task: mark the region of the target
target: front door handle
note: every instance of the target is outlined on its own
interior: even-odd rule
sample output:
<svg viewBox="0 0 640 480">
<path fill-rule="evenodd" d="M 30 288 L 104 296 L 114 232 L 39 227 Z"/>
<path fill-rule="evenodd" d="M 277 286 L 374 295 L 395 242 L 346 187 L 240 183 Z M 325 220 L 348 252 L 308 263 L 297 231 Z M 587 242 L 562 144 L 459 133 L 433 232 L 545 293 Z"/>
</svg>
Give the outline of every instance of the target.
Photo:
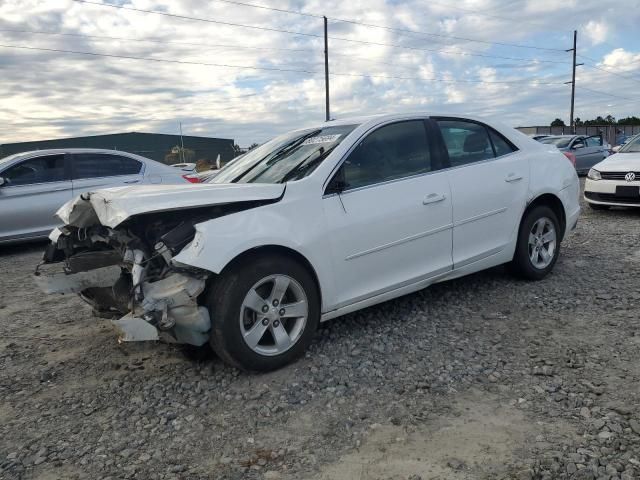
<svg viewBox="0 0 640 480">
<path fill-rule="evenodd" d="M 125 184 L 131 184 L 138 183 L 141 181 L 139 180 L 130 180 L 128 181 L 124 181 Z"/>
<path fill-rule="evenodd" d="M 523 178 L 524 177 L 513 174 L 509 174 L 505 179 L 505 181 L 510 183 L 513 182 L 519 181 L 523 179 Z"/>
<path fill-rule="evenodd" d="M 423 199 L 423 205 L 426 205 L 435 203 L 443 201 L 446 199 L 446 195 L 442 194 L 433 193 L 426 195 Z"/>
</svg>

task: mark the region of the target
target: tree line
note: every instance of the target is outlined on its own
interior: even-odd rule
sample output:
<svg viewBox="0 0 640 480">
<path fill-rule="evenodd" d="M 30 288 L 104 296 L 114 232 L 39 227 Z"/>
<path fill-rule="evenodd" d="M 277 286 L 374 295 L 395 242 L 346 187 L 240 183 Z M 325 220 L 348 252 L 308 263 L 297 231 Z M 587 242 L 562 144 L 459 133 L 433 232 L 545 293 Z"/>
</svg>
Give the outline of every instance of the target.
<svg viewBox="0 0 640 480">
<path fill-rule="evenodd" d="M 594 119 L 582 121 L 578 116 L 575 120 L 575 126 L 615 125 L 640 125 L 640 118 L 635 116 L 627 117 L 616 120 L 616 118 L 610 115 L 604 117 L 598 116 Z M 557 118 L 551 122 L 550 127 L 562 127 L 567 126 L 562 119 Z"/>
</svg>

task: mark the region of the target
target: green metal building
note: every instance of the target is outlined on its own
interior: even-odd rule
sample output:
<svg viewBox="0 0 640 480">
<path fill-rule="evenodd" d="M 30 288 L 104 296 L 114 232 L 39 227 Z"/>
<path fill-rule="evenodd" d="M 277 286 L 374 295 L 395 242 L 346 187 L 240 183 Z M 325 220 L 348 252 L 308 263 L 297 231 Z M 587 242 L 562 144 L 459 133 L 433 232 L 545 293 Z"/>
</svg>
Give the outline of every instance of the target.
<svg viewBox="0 0 640 480">
<path fill-rule="evenodd" d="M 222 164 L 234 158 L 234 143 L 233 139 L 227 139 L 193 136 L 184 136 L 174 135 L 150 133 L 130 132 L 111 134 L 37 141 L 4 144 L 0 145 L 0 158 L 13 154 L 27 151 L 62 148 L 90 148 L 111 149 L 133 153 L 164 163 L 177 163 L 181 161 L 181 155 L 176 153 L 183 142 L 186 156 L 185 161 L 195 162 L 201 159 L 213 164 L 219 154 Z"/>
</svg>

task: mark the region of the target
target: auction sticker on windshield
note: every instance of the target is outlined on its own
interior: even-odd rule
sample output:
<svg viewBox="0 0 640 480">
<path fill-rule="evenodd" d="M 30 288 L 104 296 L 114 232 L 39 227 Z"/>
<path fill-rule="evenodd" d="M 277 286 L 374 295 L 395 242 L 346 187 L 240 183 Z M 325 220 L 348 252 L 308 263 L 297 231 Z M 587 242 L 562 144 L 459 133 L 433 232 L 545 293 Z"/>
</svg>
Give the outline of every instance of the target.
<svg viewBox="0 0 640 480">
<path fill-rule="evenodd" d="M 302 143 L 302 145 L 309 145 L 323 143 L 331 143 L 337 141 L 341 136 L 341 134 L 334 134 L 332 135 L 323 135 L 309 138 Z"/>
</svg>

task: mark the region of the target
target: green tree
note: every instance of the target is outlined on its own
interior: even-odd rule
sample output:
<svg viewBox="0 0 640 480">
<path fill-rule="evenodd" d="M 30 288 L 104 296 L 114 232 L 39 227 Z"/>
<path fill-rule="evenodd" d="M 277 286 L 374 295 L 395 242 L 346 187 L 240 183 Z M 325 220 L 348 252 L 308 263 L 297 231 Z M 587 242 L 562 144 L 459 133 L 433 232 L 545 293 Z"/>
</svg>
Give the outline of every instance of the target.
<svg viewBox="0 0 640 480">
<path fill-rule="evenodd" d="M 566 126 L 563 120 L 559 118 L 557 118 L 551 122 L 550 126 L 553 127 L 562 127 Z"/>
<path fill-rule="evenodd" d="M 619 125 L 640 125 L 640 118 L 636 116 L 632 116 L 632 117 L 621 118 L 618 122 Z"/>
</svg>

